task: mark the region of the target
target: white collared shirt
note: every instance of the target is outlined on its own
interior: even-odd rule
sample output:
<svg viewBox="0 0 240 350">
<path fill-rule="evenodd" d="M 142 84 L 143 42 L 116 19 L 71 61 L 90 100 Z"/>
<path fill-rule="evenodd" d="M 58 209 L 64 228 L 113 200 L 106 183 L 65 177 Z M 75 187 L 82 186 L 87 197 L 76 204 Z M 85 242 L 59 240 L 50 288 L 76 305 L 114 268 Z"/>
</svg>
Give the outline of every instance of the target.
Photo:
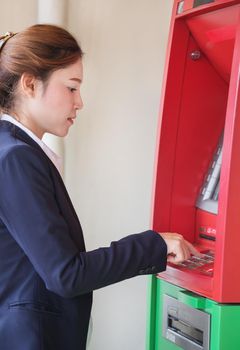
<svg viewBox="0 0 240 350">
<path fill-rule="evenodd" d="M 23 125 L 14 118 L 11 116 L 7 114 L 3 114 L 1 117 L 1 120 L 3 120 L 11 122 L 13 124 L 14 124 L 25 132 L 40 146 L 48 157 L 53 163 L 58 170 L 61 175 L 62 173 L 62 159 L 55 153 L 40 139 L 30 130 Z"/>
</svg>

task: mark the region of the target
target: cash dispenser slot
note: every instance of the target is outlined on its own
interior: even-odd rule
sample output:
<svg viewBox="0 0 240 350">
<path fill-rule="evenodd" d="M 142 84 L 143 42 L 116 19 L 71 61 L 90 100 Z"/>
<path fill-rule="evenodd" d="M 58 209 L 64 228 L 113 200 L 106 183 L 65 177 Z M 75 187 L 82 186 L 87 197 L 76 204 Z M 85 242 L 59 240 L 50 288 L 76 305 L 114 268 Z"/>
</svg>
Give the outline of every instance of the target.
<svg viewBox="0 0 240 350">
<path fill-rule="evenodd" d="M 164 294 L 163 306 L 164 304 L 163 315 L 163 330 L 162 328 L 163 335 L 167 340 L 172 342 L 186 350 L 209 350 L 210 330 L 210 315 L 205 312 L 187 305 L 180 301 L 174 298 Z"/>
<path fill-rule="evenodd" d="M 186 323 L 179 319 L 174 317 L 169 314 L 168 317 L 168 328 L 175 332 L 192 341 L 199 345 L 203 346 L 203 331 L 200 330 L 187 323 Z"/>
</svg>

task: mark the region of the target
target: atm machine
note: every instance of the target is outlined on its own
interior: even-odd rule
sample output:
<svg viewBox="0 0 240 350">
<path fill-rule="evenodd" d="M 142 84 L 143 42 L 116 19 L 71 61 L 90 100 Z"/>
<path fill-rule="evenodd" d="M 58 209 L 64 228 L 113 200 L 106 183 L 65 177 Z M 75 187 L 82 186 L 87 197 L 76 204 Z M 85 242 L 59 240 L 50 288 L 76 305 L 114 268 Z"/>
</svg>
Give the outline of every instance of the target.
<svg viewBox="0 0 240 350">
<path fill-rule="evenodd" d="M 151 278 L 149 297 L 149 313 L 147 343 L 147 350 L 172 350 L 176 349 L 211 350 L 240 350 L 240 179 L 240 0 L 174 0 L 160 111 L 159 129 L 154 192 L 152 229 L 159 232 L 179 232 L 202 252 L 202 258 L 192 256 L 189 260 L 178 265 L 168 264 L 166 271 Z"/>
</svg>

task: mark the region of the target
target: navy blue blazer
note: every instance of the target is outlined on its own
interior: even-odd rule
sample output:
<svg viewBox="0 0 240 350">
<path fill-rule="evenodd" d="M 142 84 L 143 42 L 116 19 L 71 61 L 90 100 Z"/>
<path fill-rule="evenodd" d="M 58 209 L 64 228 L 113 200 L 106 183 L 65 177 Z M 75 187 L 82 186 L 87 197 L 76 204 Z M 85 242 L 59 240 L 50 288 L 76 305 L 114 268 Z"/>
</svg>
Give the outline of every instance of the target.
<svg viewBox="0 0 240 350">
<path fill-rule="evenodd" d="M 82 230 L 78 219 L 59 172 L 37 143 L 32 140 L 24 131 L 7 121 L 0 121 L 0 350 L 85 350 L 88 327 L 92 301 L 92 291 L 125 279 L 143 274 L 152 274 L 165 270 L 167 249 L 163 239 L 153 231 L 130 235 L 114 242 L 108 247 L 86 252 Z"/>
</svg>

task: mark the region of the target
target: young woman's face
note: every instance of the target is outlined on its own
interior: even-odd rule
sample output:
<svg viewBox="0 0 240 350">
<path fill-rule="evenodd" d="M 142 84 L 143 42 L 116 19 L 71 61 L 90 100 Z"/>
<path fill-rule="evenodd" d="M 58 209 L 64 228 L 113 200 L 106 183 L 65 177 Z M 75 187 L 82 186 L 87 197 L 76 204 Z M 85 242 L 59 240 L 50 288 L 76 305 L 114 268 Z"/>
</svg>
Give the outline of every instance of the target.
<svg viewBox="0 0 240 350">
<path fill-rule="evenodd" d="M 27 118 L 25 118 L 24 123 L 31 130 L 41 139 L 43 135 L 46 132 L 59 136 L 63 136 L 67 135 L 69 128 L 73 124 L 76 117 L 77 111 L 83 107 L 80 91 L 80 87 L 83 76 L 83 68 L 81 58 L 79 60 L 65 68 L 54 71 L 51 75 L 46 86 L 40 81 L 37 82 L 34 97 L 29 100 Z"/>
</svg>

